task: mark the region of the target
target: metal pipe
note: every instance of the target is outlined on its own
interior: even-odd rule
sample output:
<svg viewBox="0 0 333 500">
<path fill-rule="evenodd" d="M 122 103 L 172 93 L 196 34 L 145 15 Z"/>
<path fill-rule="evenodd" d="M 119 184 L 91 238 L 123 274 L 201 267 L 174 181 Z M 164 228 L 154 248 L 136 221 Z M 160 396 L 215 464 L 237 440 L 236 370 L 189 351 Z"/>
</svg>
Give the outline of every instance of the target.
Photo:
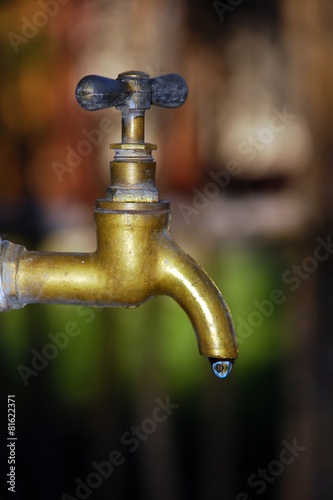
<svg viewBox="0 0 333 500">
<path fill-rule="evenodd" d="M 1 254 L 0 267 L 1 271 L 0 292 L 1 311 L 24 307 L 27 303 L 78 304 L 97 306 L 116 306 L 125 307 L 136 306 L 158 295 L 168 295 L 178 302 L 190 319 L 196 333 L 200 353 L 206 357 L 233 360 L 237 358 L 236 338 L 229 310 L 217 288 L 200 266 L 173 241 L 169 233 L 170 215 L 168 202 L 148 203 L 118 203 L 101 200 L 97 203 L 95 214 L 97 229 L 97 251 L 91 254 L 73 253 L 31 252 L 19 245 L 2 242 L 8 250 Z"/>
</svg>

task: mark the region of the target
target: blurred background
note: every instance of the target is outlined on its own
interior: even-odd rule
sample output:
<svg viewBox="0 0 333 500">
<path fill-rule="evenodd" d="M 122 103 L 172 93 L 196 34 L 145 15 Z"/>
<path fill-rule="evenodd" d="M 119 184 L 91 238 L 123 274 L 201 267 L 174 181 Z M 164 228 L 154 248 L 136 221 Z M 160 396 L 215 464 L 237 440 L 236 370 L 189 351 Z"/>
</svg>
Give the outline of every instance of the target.
<svg viewBox="0 0 333 500">
<path fill-rule="evenodd" d="M 333 4 L 328 0 L 231 0 L 221 1 L 185 0 L 2 0 L 0 4 L 1 53 L 0 66 L 0 236 L 33 249 L 61 251 L 95 251 L 94 199 L 104 197 L 109 180 L 110 143 L 120 141 L 120 112 L 113 110 L 87 113 L 77 105 L 74 94 L 77 82 L 88 73 L 115 78 L 121 72 L 133 69 L 147 72 L 152 77 L 167 73 L 180 73 L 190 86 L 187 103 L 177 110 L 151 109 L 146 115 L 146 142 L 157 143 L 158 186 L 162 198 L 172 201 L 172 237 L 208 271 L 230 305 L 239 339 L 239 358 L 228 380 L 214 378 L 207 360 L 199 356 L 195 336 L 186 314 L 170 298 L 157 298 L 135 310 L 36 305 L 0 315 L 1 461 L 1 499 L 7 496 L 7 394 L 16 394 L 17 438 L 16 499 L 91 499 L 236 499 L 331 500 L 333 496 L 333 432 L 332 239 Z M 52 359 L 41 360 L 47 344 L 70 325 L 78 331 L 65 348 L 53 349 Z M 123 458 L 106 479 L 90 474 L 117 449 Z M 176 407 L 165 421 L 153 424 L 151 418 L 159 402 L 168 400 Z M 133 426 L 142 429 L 135 446 L 125 445 L 123 435 L 132 436 Z"/>
</svg>

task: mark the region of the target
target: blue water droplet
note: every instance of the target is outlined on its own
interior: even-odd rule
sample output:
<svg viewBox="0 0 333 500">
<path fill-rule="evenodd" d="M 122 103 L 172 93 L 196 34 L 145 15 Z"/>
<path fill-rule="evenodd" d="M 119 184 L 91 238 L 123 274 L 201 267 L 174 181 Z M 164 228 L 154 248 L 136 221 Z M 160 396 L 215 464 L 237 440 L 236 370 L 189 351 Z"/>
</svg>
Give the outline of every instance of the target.
<svg viewBox="0 0 333 500">
<path fill-rule="evenodd" d="M 220 360 L 218 361 L 212 362 L 212 368 L 215 375 L 220 378 L 226 378 L 231 372 L 233 367 L 233 363 L 230 361 L 224 361 Z"/>
</svg>

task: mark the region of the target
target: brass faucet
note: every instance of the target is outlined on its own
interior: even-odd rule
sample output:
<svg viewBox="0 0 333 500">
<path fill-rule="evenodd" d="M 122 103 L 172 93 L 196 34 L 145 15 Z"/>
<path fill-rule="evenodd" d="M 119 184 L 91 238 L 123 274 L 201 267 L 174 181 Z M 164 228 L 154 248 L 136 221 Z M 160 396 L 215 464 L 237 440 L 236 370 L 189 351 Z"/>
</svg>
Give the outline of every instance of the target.
<svg viewBox="0 0 333 500">
<path fill-rule="evenodd" d="M 111 164 L 111 183 L 105 198 L 96 201 L 95 218 L 97 233 L 97 250 L 93 253 L 61 253 L 28 251 L 24 246 L 0 240 L 0 312 L 21 308 L 30 303 L 43 303 L 134 308 L 157 295 L 168 295 L 175 299 L 186 312 L 196 333 L 200 354 L 208 358 L 216 375 L 222 379 L 229 374 L 238 355 L 236 337 L 230 312 L 219 290 L 200 266 L 174 242 L 169 233 L 170 219 L 170 202 L 160 200 L 155 183 L 155 163 L 151 155 L 157 146 L 144 142 L 144 113 L 152 105 L 174 108 L 182 105 L 186 100 L 188 91 L 186 83 L 180 75 L 170 74 L 151 79 L 147 74 L 136 71 L 121 73 L 116 80 L 93 75 L 82 78 L 76 89 L 77 102 L 86 110 L 98 110 L 114 106 L 122 112 L 122 143 L 110 145 L 116 154 Z"/>
</svg>

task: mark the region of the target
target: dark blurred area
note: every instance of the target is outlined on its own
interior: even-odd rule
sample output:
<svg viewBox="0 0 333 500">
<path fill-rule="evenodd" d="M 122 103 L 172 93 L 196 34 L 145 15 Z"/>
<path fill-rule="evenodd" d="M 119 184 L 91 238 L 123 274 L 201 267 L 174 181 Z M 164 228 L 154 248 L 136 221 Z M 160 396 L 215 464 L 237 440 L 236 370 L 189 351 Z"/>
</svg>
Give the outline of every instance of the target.
<svg viewBox="0 0 333 500">
<path fill-rule="evenodd" d="M 189 98 L 178 110 L 152 108 L 146 115 L 146 142 L 157 143 L 157 184 L 162 198 L 171 200 L 173 238 L 207 270 L 230 305 L 239 339 L 239 358 L 228 380 L 215 379 L 207 361 L 199 355 L 193 329 L 185 313 L 170 298 L 157 298 L 134 310 L 35 305 L 0 315 L 1 459 L 1 499 L 13 496 L 23 500 L 88 498 L 201 500 L 206 499 L 332 500 L 333 496 L 333 344 L 332 325 L 333 293 L 332 228 L 333 4 L 328 0 L 232 0 L 207 2 L 202 0 L 3 0 L 0 4 L 1 55 L 0 68 L 0 236 L 35 250 L 70 251 L 95 251 L 94 199 L 104 197 L 109 180 L 110 143 L 120 141 L 120 113 L 114 109 L 90 113 L 79 108 L 74 95 L 77 82 L 88 73 L 113 78 L 130 69 L 145 71 L 152 77 L 167 73 L 180 73 L 189 85 Z M 7 394 L 16 394 L 17 444 L 16 495 L 7 491 Z M 79 332 L 50 359 L 40 361 L 45 348 L 69 323 Z"/>
</svg>

